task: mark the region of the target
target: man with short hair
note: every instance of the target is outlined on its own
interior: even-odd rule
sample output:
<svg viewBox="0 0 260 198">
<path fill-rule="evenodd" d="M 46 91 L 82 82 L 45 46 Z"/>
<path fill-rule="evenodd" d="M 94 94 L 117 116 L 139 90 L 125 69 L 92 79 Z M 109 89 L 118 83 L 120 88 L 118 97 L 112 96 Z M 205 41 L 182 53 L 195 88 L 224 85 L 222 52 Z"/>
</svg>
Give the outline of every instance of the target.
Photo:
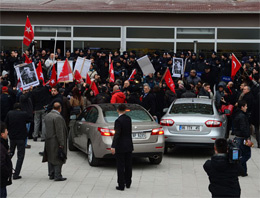
<svg viewBox="0 0 260 198">
<path fill-rule="evenodd" d="M 3 122 L 1 122 L 0 127 L 1 134 L 0 139 L 0 154 L 1 152 L 0 159 L 0 163 L 1 169 L 0 174 L 1 172 L 0 189 L 0 197 L 2 198 L 6 198 L 7 196 L 7 191 L 6 186 L 11 185 L 12 183 L 12 162 L 9 154 L 8 137 L 8 132 L 6 126 Z"/>
<path fill-rule="evenodd" d="M 216 154 L 211 157 L 211 160 L 207 160 L 204 164 L 203 167 L 207 174 L 208 174 L 210 183 L 208 188 L 211 193 L 213 198 L 220 197 L 240 197 L 241 191 L 238 178 L 242 169 L 240 168 L 242 168 L 240 164 L 232 163 L 229 162 L 228 153 L 227 155 L 228 149 L 228 145 L 226 139 L 222 138 L 220 138 L 215 141 L 214 149 Z"/>
<path fill-rule="evenodd" d="M 204 96 L 209 98 L 210 100 L 213 96 L 213 95 L 211 91 L 210 86 L 208 83 L 204 83 L 203 87 L 201 88 L 199 93 L 198 96 Z"/>
<path fill-rule="evenodd" d="M 118 185 L 115 189 L 123 191 L 126 185 L 126 188 L 130 188 L 132 182 L 131 177 L 132 179 L 132 153 L 133 149 L 132 134 L 132 122 L 130 117 L 125 114 L 126 112 L 126 107 L 124 104 L 120 104 L 117 108 L 117 111 L 119 115 L 118 119 L 115 122 L 114 128 L 115 132 L 113 142 L 111 147 L 111 151 L 113 155 L 115 155 L 117 163 L 117 172 L 118 180 L 117 178 Z"/>
<path fill-rule="evenodd" d="M 156 114 L 156 103 L 155 96 L 150 91 L 150 87 L 146 82 L 143 86 L 143 89 L 144 93 L 142 97 L 141 106 L 142 106 L 153 116 L 157 115 Z"/>
<path fill-rule="evenodd" d="M 7 126 L 7 128 L 9 132 L 10 144 L 10 153 L 12 157 L 15 153 L 16 146 L 17 148 L 17 161 L 14 176 L 13 174 L 13 179 L 19 179 L 23 178 L 20 175 L 21 170 L 25 154 L 25 142 L 28 135 L 26 125 L 28 122 L 32 121 L 27 113 L 27 112 L 21 110 L 21 107 L 19 103 L 15 103 L 14 106 L 14 110 L 9 111 L 6 117 L 5 122 Z"/>
<path fill-rule="evenodd" d="M 190 74 L 187 78 L 187 80 L 188 84 L 192 84 L 197 85 L 200 80 L 201 82 L 201 78 L 197 76 L 196 70 L 192 69 L 190 72 Z"/>
<path fill-rule="evenodd" d="M 113 92 L 112 94 L 111 101 L 112 105 L 114 103 L 125 103 L 126 101 L 126 97 L 124 93 L 120 90 L 118 85 L 115 85 L 113 88 Z"/>
<path fill-rule="evenodd" d="M 49 179 L 52 180 L 58 181 L 62 181 L 67 180 L 61 174 L 62 165 L 65 163 L 65 160 L 60 159 L 58 156 L 59 150 L 63 150 L 62 151 L 66 156 L 67 154 L 67 133 L 68 135 L 66 124 L 64 119 L 61 115 L 62 107 L 60 103 L 56 101 L 53 105 L 53 107 L 52 111 L 45 116 L 46 134 L 45 144 L 44 153 L 45 151 L 44 157 L 48 156 L 47 157 L 48 165 L 48 171 Z"/>
<path fill-rule="evenodd" d="M 236 112 L 234 112 L 233 126 L 233 130 L 236 137 L 235 138 L 235 142 L 236 140 L 238 146 L 241 151 L 241 157 L 240 161 L 242 166 L 244 170 L 244 173 L 241 175 L 244 176 L 248 176 L 247 171 L 247 167 L 246 163 L 251 157 L 251 149 L 249 146 L 245 145 L 245 141 L 250 139 L 250 127 L 248 118 L 246 114 L 247 110 L 247 105 L 246 101 L 242 100 L 241 100 L 239 101 L 238 102 L 238 108 Z"/>
</svg>

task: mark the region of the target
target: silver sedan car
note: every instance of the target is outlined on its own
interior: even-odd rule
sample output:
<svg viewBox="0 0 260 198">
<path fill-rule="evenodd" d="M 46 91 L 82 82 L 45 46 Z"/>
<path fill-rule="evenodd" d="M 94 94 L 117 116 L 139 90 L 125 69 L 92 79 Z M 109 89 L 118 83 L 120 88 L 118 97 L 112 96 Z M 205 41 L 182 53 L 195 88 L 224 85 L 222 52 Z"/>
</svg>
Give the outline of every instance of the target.
<svg viewBox="0 0 260 198">
<path fill-rule="evenodd" d="M 111 146 L 114 134 L 114 121 L 118 118 L 117 107 L 120 104 L 98 104 L 88 106 L 78 117 L 76 120 L 71 120 L 70 124 L 69 139 L 69 150 L 73 151 L 79 149 L 88 155 L 88 161 L 91 166 L 94 166 L 98 165 L 99 159 L 112 157 L 111 152 Z M 162 156 L 164 151 L 164 132 L 162 128 L 144 108 L 136 104 L 126 104 L 127 108 L 126 114 L 132 118 L 132 137 L 134 147 L 133 156 L 142 157 L 148 157 L 152 164 L 160 164 L 162 160 Z"/>
<path fill-rule="evenodd" d="M 167 152 L 167 148 L 179 144 L 188 145 L 186 144 L 193 145 L 208 146 L 213 147 L 214 143 L 217 138 L 224 138 L 227 126 L 227 120 L 225 114 L 220 114 L 216 109 L 214 101 L 210 99 L 194 98 L 182 98 L 174 101 L 168 109 L 166 114 L 161 119 L 160 123 L 163 128 L 165 135 L 165 152 Z"/>
</svg>

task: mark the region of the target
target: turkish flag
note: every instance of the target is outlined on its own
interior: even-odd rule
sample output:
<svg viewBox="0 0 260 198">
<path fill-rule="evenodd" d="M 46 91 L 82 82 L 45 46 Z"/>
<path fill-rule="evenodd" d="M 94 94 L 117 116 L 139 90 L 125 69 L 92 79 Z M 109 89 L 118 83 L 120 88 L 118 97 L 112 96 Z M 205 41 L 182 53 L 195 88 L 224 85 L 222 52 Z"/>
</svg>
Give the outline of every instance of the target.
<svg viewBox="0 0 260 198">
<path fill-rule="evenodd" d="M 32 63 L 32 59 L 31 61 L 25 53 L 23 55 L 25 58 L 25 63 L 30 64 L 28 63 Z"/>
<path fill-rule="evenodd" d="M 45 84 L 44 81 L 44 76 L 43 75 L 41 62 L 40 60 L 37 69 L 36 67 L 36 71 L 38 78 L 38 79 L 43 81 L 43 86 Z"/>
<path fill-rule="evenodd" d="M 231 77 L 233 81 L 234 79 L 234 77 L 238 71 L 241 67 L 242 65 L 241 64 L 233 53 L 232 54 L 232 66 Z"/>
<path fill-rule="evenodd" d="M 79 83 L 83 82 L 82 76 L 80 74 L 78 70 L 76 70 L 74 74 L 74 79 Z"/>
<path fill-rule="evenodd" d="M 59 76 L 58 81 L 59 82 L 63 82 L 68 81 L 70 80 L 69 75 L 73 73 L 72 72 L 69 64 L 68 59 L 66 59 L 62 68 L 62 70 Z"/>
<path fill-rule="evenodd" d="M 55 67 L 55 65 L 53 65 L 52 70 L 51 77 L 49 81 L 48 82 L 51 87 L 54 87 L 57 83 L 57 75 Z"/>
<path fill-rule="evenodd" d="M 93 81 L 91 81 L 91 80 L 88 74 L 87 73 L 86 79 L 86 83 L 90 85 L 90 89 L 92 89 L 94 93 L 95 97 L 98 93 L 99 95 L 99 92 L 95 82 Z"/>
<path fill-rule="evenodd" d="M 23 43 L 27 46 L 29 46 L 32 41 L 34 38 L 34 34 L 30 21 L 28 15 L 27 17 L 25 27 L 24 34 Z"/>
<path fill-rule="evenodd" d="M 171 74 L 168 68 L 167 69 L 167 70 L 165 74 L 164 79 L 167 85 L 173 93 L 177 93 L 175 91 L 175 85 L 172 79 Z"/>
<path fill-rule="evenodd" d="M 113 60 L 110 64 L 109 72 L 110 78 L 109 77 L 109 82 L 114 82 L 115 80 L 114 72 L 113 65 Z"/>
<path fill-rule="evenodd" d="M 130 81 L 134 81 L 135 76 L 137 73 L 136 69 L 134 69 L 129 77 L 128 81 L 129 80 Z"/>
</svg>

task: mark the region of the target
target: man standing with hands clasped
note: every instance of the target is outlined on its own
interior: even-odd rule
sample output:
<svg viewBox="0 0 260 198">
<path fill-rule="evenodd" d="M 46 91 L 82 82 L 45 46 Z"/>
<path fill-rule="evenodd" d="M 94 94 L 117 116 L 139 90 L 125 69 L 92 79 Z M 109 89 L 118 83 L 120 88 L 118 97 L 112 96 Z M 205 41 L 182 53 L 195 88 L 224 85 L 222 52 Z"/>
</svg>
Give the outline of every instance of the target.
<svg viewBox="0 0 260 198">
<path fill-rule="evenodd" d="M 118 186 L 115 189 L 123 191 L 126 185 L 126 188 L 130 188 L 131 184 L 132 172 L 132 153 L 133 149 L 132 136 L 132 122 L 130 117 L 125 114 L 126 110 L 126 106 L 124 104 L 120 104 L 117 108 L 117 111 L 119 115 L 118 119 L 115 121 L 114 130 L 115 128 L 115 133 L 111 149 L 112 154 L 115 155 L 117 163 Z"/>
</svg>

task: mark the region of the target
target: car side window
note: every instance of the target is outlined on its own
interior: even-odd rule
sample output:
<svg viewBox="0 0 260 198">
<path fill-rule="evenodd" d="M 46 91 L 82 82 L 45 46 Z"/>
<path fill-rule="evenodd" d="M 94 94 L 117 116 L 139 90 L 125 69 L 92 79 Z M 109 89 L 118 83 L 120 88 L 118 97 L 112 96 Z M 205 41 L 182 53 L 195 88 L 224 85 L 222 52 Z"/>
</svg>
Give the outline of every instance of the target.
<svg viewBox="0 0 260 198">
<path fill-rule="evenodd" d="M 87 113 L 85 117 L 84 117 L 86 122 L 96 123 L 96 122 L 98 118 L 98 110 L 94 107 L 90 107 L 90 108 Z"/>
<path fill-rule="evenodd" d="M 77 120 L 82 121 L 87 121 L 85 119 L 89 110 L 90 110 L 90 106 L 89 108 L 85 109 L 84 110 L 77 118 Z"/>
</svg>

